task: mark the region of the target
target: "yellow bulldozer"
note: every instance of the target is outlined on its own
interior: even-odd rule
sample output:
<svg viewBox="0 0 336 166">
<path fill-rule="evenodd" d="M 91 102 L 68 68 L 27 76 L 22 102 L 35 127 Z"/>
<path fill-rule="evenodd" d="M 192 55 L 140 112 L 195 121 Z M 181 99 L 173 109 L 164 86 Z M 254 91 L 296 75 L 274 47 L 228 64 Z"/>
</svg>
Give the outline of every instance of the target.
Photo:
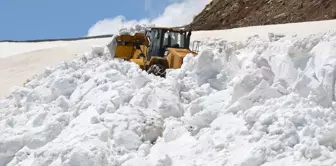
<svg viewBox="0 0 336 166">
<path fill-rule="evenodd" d="M 136 33 L 133 35 L 126 34 L 118 35 L 115 39 L 115 47 L 113 48 L 109 47 L 111 52 L 114 52 L 114 58 L 119 58 L 136 63 L 141 69 L 146 70 L 149 74 L 153 74 L 157 76 L 166 77 L 166 69 L 176 69 L 182 67 L 183 59 L 186 55 L 191 53 L 193 56 L 197 56 L 197 51 L 191 51 L 189 48 L 190 42 L 191 30 L 186 30 L 178 28 L 153 27 L 142 33 Z"/>
</svg>

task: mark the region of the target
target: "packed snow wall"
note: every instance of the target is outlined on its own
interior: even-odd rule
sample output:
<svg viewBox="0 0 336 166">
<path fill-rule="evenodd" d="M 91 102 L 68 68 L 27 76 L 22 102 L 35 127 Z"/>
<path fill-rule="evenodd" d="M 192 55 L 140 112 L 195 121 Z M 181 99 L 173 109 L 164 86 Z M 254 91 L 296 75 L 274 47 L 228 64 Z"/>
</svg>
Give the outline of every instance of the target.
<svg viewBox="0 0 336 166">
<path fill-rule="evenodd" d="M 336 47 L 336 33 L 313 35 L 305 38 L 288 36 L 273 40 L 269 40 L 253 37 L 244 42 L 227 42 L 222 39 L 204 40 L 198 57 L 187 56 L 181 69 L 168 71 L 166 79 L 149 75 L 140 69 L 133 63 L 111 58 L 107 48 L 96 47 L 72 61 L 64 62 L 54 67 L 48 68 L 26 83 L 26 87 L 18 87 L 4 100 L 0 100 L 0 165 L 65 166 L 91 165 L 96 166 L 112 165 L 137 166 L 176 166 L 185 165 L 202 166 L 206 165 L 269 166 L 279 165 L 292 166 L 336 165 L 336 114 L 333 101 L 335 77 L 334 71 Z"/>
</svg>

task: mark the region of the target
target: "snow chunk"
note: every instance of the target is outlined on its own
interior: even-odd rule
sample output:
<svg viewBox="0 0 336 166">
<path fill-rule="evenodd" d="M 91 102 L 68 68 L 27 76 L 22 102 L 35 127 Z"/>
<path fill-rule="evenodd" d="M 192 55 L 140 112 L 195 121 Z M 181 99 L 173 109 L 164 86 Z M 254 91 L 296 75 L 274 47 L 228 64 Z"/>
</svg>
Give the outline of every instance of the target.
<svg viewBox="0 0 336 166">
<path fill-rule="evenodd" d="M 182 106 L 179 101 L 179 98 L 176 96 L 170 91 L 159 88 L 155 88 L 152 92 L 148 97 L 148 106 L 149 108 L 157 110 L 164 118 L 171 117 L 179 117 L 183 115 L 183 110 Z"/>
<path fill-rule="evenodd" d="M 129 131 L 125 131 L 117 135 L 115 135 L 115 142 L 117 146 L 125 147 L 126 148 L 130 150 L 134 150 L 138 148 L 141 144 L 140 137 L 133 132 Z"/>
</svg>

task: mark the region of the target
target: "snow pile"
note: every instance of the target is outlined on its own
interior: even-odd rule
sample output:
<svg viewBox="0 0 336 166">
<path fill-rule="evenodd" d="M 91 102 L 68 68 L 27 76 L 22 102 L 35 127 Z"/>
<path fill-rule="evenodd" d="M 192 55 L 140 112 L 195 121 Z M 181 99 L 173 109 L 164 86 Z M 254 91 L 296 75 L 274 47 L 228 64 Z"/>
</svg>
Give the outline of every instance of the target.
<svg viewBox="0 0 336 166">
<path fill-rule="evenodd" d="M 321 165 L 336 165 L 336 114 L 333 101 L 334 89 L 334 77 L 336 34 L 322 34 L 305 38 L 285 37 L 270 41 L 252 37 L 244 43 L 230 43 L 223 40 L 206 40 L 202 42 L 202 50 L 196 58 L 189 55 L 185 58 L 181 69 L 168 71 L 166 79 L 153 76 L 139 69 L 135 64 L 116 59 L 112 59 L 106 48 L 96 48 L 72 61 L 60 64 L 53 68 L 49 68 L 26 84 L 26 87 L 17 87 L 6 100 L 0 102 L 0 165 L 69 166 L 90 165 L 94 166 L 115 165 L 157 166 L 204 165 L 267 166 L 275 165 L 298 166 Z"/>
<path fill-rule="evenodd" d="M 113 156 L 127 151 L 136 149 L 146 141 L 153 142 L 161 133 L 162 121 L 158 113 L 150 109 L 145 110 L 127 105 L 138 88 L 134 83 L 146 84 L 151 81 L 150 77 L 134 64 L 128 62 L 112 61 L 106 63 L 101 52 L 97 53 L 98 49 L 71 62 L 65 62 L 51 69 L 46 69 L 44 73 L 27 83 L 25 88 L 17 88 L 7 100 L 2 101 L 1 114 L 1 136 L 1 166 L 11 161 L 8 165 L 15 165 L 22 161 L 26 164 L 37 165 L 44 165 L 65 163 L 82 165 L 79 161 L 89 165 L 95 164 L 101 165 L 118 162 L 107 156 Z M 113 143 L 108 138 L 113 137 Z M 113 146 L 120 147 L 116 150 Z M 54 158 L 56 154 L 60 158 Z M 33 155 L 34 160 L 30 159 Z"/>
</svg>

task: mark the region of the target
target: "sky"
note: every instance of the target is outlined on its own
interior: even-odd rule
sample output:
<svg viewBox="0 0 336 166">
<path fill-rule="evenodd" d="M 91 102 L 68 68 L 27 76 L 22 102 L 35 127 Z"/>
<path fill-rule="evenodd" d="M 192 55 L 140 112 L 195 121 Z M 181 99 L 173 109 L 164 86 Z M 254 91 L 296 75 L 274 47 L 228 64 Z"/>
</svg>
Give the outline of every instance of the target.
<svg viewBox="0 0 336 166">
<path fill-rule="evenodd" d="M 141 23 L 152 24 L 159 26 L 177 26 L 186 24 L 192 21 L 193 16 L 197 15 L 210 0 L 100 0 L 96 1 L 88 0 L 10 0 L 0 0 L 0 40 L 24 40 L 57 38 L 80 37 L 116 33 L 122 27 Z"/>
</svg>

